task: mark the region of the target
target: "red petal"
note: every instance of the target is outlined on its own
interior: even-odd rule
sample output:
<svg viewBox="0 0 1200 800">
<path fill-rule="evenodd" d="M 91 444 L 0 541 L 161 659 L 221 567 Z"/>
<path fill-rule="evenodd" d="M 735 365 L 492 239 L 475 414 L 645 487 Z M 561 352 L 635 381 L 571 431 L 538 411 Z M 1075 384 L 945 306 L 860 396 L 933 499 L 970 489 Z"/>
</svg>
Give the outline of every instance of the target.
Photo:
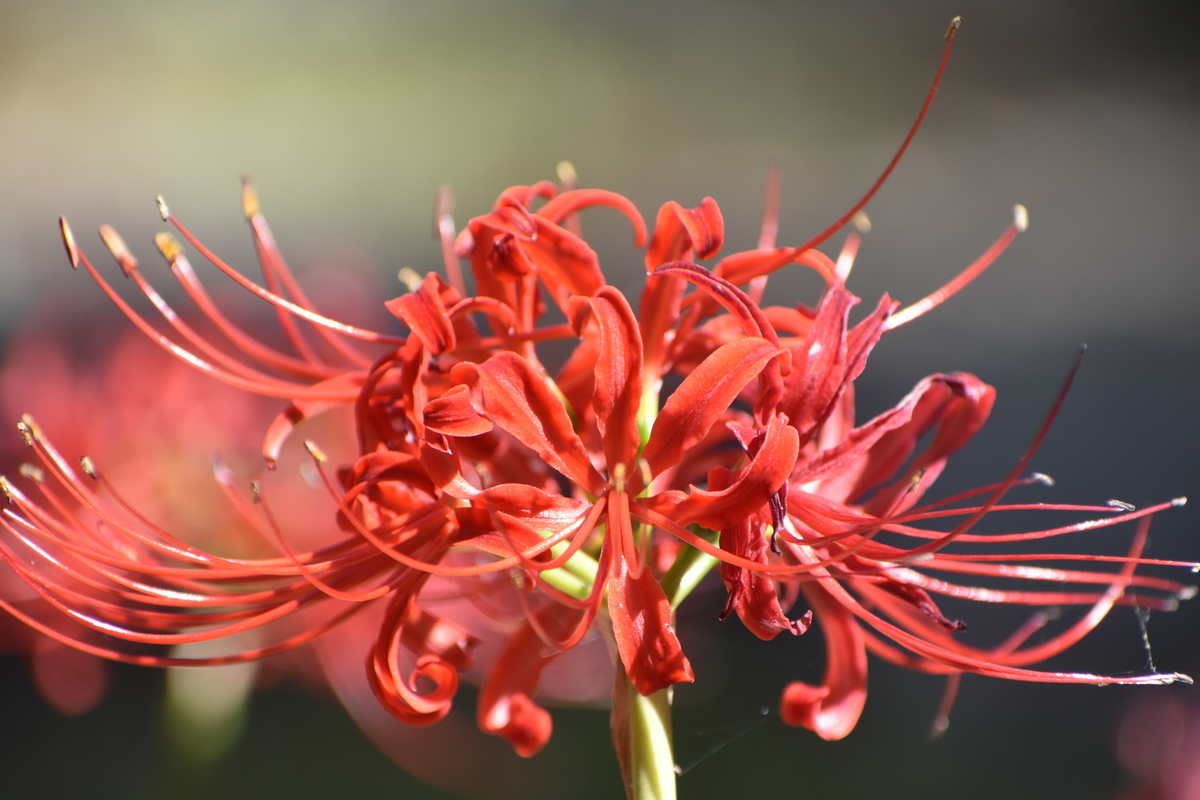
<svg viewBox="0 0 1200 800">
<path fill-rule="evenodd" d="M 791 425 L 803 434 L 806 441 L 815 433 L 815 429 L 826 416 L 845 385 L 847 356 L 846 335 L 847 316 L 859 299 L 841 287 L 835 287 L 824 295 L 809 333 L 803 346 L 794 351 L 792 371 L 785 382 L 785 393 L 778 407 L 778 411 L 787 415 Z"/>
<path fill-rule="evenodd" d="M 693 671 L 674 632 L 672 610 L 663 590 L 648 568 L 644 568 L 638 578 L 631 577 L 626 554 L 615 548 L 613 568 L 608 580 L 608 605 L 618 650 L 630 681 L 643 697 L 677 683 L 694 681 Z M 607 517 L 609 542 L 618 541 L 622 535 L 617 526 L 631 526 L 626 506 L 623 512 L 614 510 L 615 500 L 611 500 Z"/>
<path fill-rule="evenodd" d="M 599 351 L 595 369 L 594 393 L 592 403 L 610 474 L 617 464 L 632 465 L 640 446 L 637 416 L 642 394 L 642 344 L 637 320 L 625 297 L 613 287 L 606 286 L 588 303 L 599 330 Z"/>
<path fill-rule="evenodd" d="M 785 629 L 799 636 L 806 631 L 811 620 L 811 613 L 796 621 L 789 620 L 781 607 L 774 583 L 771 579 L 741 567 L 721 562 L 720 572 L 728 593 L 728 602 L 721 618 L 725 618 L 730 610 L 735 610 L 745 626 L 760 639 L 771 640 Z M 732 527 L 721 531 L 720 546 L 724 550 L 744 558 L 766 564 L 767 544 L 760 527 L 747 518 Z M 709 486 L 711 491 L 727 488 L 733 483 L 733 475 L 725 467 L 717 467 L 709 471 Z"/>
<path fill-rule="evenodd" d="M 518 755 L 528 758 L 540 751 L 550 738 L 553 726 L 550 714 L 530 699 L 544 667 L 559 653 L 549 651 L 527 622 L 511 639 L 493 666 L 481 689 L 477 709 L 477 722 L 482 731 L 502 737 L 510 742 Z"/>
<path fill-rule="evenodd" d="M 696 367 L 668 399 L 657 418 L 643 454 L 654 476 L 677 464 L 685 451 L 704 439 L 711 427 L 726 411 L 745 385 L 756 378 L 770 359 L 781 351 L 764 338 L 744 337 L 721 346 Z"/>
<path fill-rule="evenodd" d="M 365 375 L 356 373 L 339 375 L 313 385 L 312 389 L 327 390 L 334 392 L 344 392 L 345 400 L 293 400 L 286 409 L 273 420 L 264 437 L 262 452 L 269 467 L 273 467 L 287 439 L 296 426 L 302 421 L 325 411 L 352 401 L 357 397 L 365 379 Z"/>
<path fill-rule="evenodd" d="M 464 631 L 456 625 L 433 615 L 413 603 L 410 607 L 405 619 L 401 636 L 401 640 L 405 647 L 415 653 L 436 655 L 439 659 L 459 670 L 469 669 L 474 661 L 471 651 L 480 644 L 480 640 Z"/>
<path fill-rule="evenodd" d="M 476 410 L 471 402 L 471 394 L 468 387 L 460 385 L 451 389 L 441 396 L 427 403 L 423 411 L 424 424 L 427 429 L 447 436 L 468 437 L 484 434 L 494 429 L 492 423 Z"/>
<path fill-rule="evenodd" d="M 706 197 L 695 209 L 685 209 L 675 201 L 669 201 L 660 208 L 645 260 L 647 272 L 668 261 L 689 260 L 693 256 L 698 259 L 710 258 L 720 250 L 723 244 L 724 230 L 723 219 L 717 203 L 710 197 Z"/>
<path fill-rule="evenodd" d="M 826 665 L 824 685 L 815 686 L 801 682 L 793 682 L 785 689 L 782 700 L 782 718 L 785 724 L 807 728 L 826 740 L 842 739 L 853 730 L 861 714 L 866 698 L 867 660 L 863 634 L 852 614 L 815 582 L 801 583 L 801 589 L 820 622 L 820 627 L 826 642 Z"/>
<path fill-rule="evenodd" d="M 560 307 L 565 308 L 566 299 L 572 296 L 591 296 L 605 284 L 596 253 L 581 239 L 559 225 L 536 216 L 537 236 L 533 241 L 520 245 L 537 271 L 538 275 Z"/>
<path fill-rule="evenodd" d="M 416 668 L 406 680 L 401 674 L 398 643 L 403 637 L 403 627 L 408 617 L 413 595 L 419 587 L 419 583 L 393 599 L 367 661 L 367 676 L 370 687 L 382 706 L 391 714 L 402 721 L 414 725 L 427 725 L 436 722 L 449 713 L 458 683 L 458 675 L 454 667 L 432 654 L 421 655 L 416 662 Z M 433 683 L 433 690 L 420 695 L 414 688 L 421 679 Z"/>
<path fill-rule="evenodd" d="M 719 491 L 707 491 L 694 488 L 685 496 L 676 491 L 665 492 L 650 498 L 639 500 L 640 504 L 671 518 L 681 525 L 696 523 L 708 529 L 717 531 L 732 527 L 745 518 L 761 509 L 786 481 L 794 468 L 799 450 L 798 437 L 795 429 L 783 423 L 777 418 L 771 418 L 764 443 L 749 465 L 729 488 Z"/>
<path fill-rule="evenodd" d="M 491 420 L 537 453 L 549 465 L 592 493 L 599 494 L 606 484 L 590 462 L 582 442 L 574 431 L 562 400 L 552 392 L 544 378 L 519 356 L 511 352 L 501 352 L 479 365 L 463 363 L 456 365 L 451 373 L 452 382 L 463 383 L 473 379 L 478 381 L 486 413 Z"/>
<path fill-rule="evenodd" d="M 620 194 L 600 189 L 582 189 L 563 192 L 548 202 L 537 211 L 535 215 L 544 217 L 556 223 L 560 223 L 565 219 L 581 209 L 597 205 L 605 205 L 613 207 L 623 213 L 633 225 L 635 233 L 635 246 L 639 248 L 644 247 L 647 234 L 646 226 L 642 216 L 633 203 Z"/>
<path fill-rule="evenodd" d="M 419 289 L 385 302 L 387 309 L 401 319 L 422 342 L 433 356 L 455 349 L 456 341 L 455 331 L 442 300 L 443 280 L 435 273 L 429 273 Z"/>
</svg>

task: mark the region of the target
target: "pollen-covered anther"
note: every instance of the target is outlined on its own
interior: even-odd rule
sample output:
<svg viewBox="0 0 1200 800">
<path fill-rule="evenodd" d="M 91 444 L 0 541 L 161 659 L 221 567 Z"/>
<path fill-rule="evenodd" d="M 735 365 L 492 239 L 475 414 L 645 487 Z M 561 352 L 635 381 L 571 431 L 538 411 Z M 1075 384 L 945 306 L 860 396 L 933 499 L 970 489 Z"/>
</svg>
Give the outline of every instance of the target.
<svg viewBox="0 0 1200 800">
<path fill-rule="evenodd" d="M 627 475 L 626 467 L 624 463 L 618 463 L 613 467 L 612 472 L 613 490 L 619 493 L 624 492 Z"/>
<path fill-rule="evenodd" d="M 1042 473 L 1034 473 L 1031 475 L 1031 479 L 1042 485 L 1047 487 L 1051 487 L 1055 485 L 1055 480 L 1049 475 Z"/>
<path fill-rule="evenodd" d="M 40 468 L 33 464 L 26 462 L 20 464 L 19 469 L 20 474 L 25 477 L 36 482 L 40 483 L 44 482 L 45 476 L 45 472 Z"/>
<path fill-rule="evenodd" d="M 647 487 L 652 483 L 654 477 L 649 462 L 644 458 L 638 458 L 637 465 L 643 485 Z"/>
<path fill-rule="evenodd" d="M 1027 208 L 1021 204 L 1014 205 L 1014 225 L 1018 231 L 1023 232 L 1027 230 L 1029 223 L 1029 216 Z"/>
<path fill-rule="evenodd" d="M 160 216 L 163 221 L 168 221 L 170 217 L 170 211 L 163 196 L 161 194 L 156 196 L 155 200 Z"/>
<path fill-rule="evenodd" d="M 1181 507 L 1187 504 L 1187 496 L 1182 496 L 1171 500 L 1171 505 L 1174 507 Z"/>
<path fill-rule="evenodd" d="M 556 167 L 556 173 L 560 183 L 565 189 L 575 189 L 578 185 L 578 175 L 573 163 L 568 160 L 563 160 L 558 163 Z"/>
<path fill-rule="evenodd" d="M 85 474 L 94 479 L 98 479 L 98 474 L 93 461 L 87 456 L 85 456 L 80 459 L 80 466 Z"/>
<path fill-rule="evenodd" d="M 318 446 L 314 441 L 305 439 L 304 445 L 308 453 L 317 461 L 323 463 L 327 462 L 328 459 L 326 455 Z"/>
<path fill-rule="evenodd" d="M 945 34 L 945 39 L 950 39 L 962 25 L 963 21 L 963 16 L 955 16 L 950 22 Z"/>
<path fill-rule="evenodd" d="M 131 252 L 123 239 L 112 226 L 106 224 L 99 227 L 99 234 L 102 240 L 127 277 L 137 268 L 138 262 Z"/>
<path fill-rule="evenodd" d="M 21 433 L 23 440 L 27 446 L 32 447 L 36 441 L 42 438 L 42 431 L 30 414 L 25 413 L 17 425 L 17 429 Z"/>
<path fill-rule="evenodd" d="M 249 486 L 251 493 L 253 502 L 257 504 L 260 502 L 260 490 L 259 486 L 257 482 L 251 482 Z"/>
<path fill-rule="evenodd" d="M 1136 505 L 1115 499 L 1110 499 L 1105 503 L 1116 510 L 1125 511 L 1132 511 L 1136 510 Z"/>
<path fill-rule="evenodd" d="M 169 263 L 173 263 L 184 254 L 182 245 L 175 236 L 167 232 L 161 232 L 155 235 L 154 240 L 156 246 L 165 260 Z"/>
<path fill-rule="evenodd" d="M 1196 585 L 1187 585 L 1176 593 L 1176 597 L 1180 600 L 1188 600 L 1194 598 L 1200 590 Z"/>
<path fill-rule="evenodd" d="M 63 242 L 73 269 L 78 269 L 78 265 L 80 260 L 80 255 L 71 229 L 65 217 L 61 216 L 59 220 L 60 229 Z"/>
<path fill-rule="evenodd" d="M 870 233 L 872 229 L 872 224 L 870 218 L 865 212 L 859 212 L 854 217 L 852 221 L 853 226 L 859 233 L 864 235 Z"/>
<path fill-rule="evenodd" d="M 244 215 L 248 221 L 261 214 L 261 208 L 256 190 L 249 176 L 243 176 L 242 181 L 242 200 Z"/>
<path fill-rule="evenodd" d="M 404 284 L 408 291 L 413 292 L 417 291 L 421 287 L 423 280 L 418 272 L 409 267 L 404 267 L 399 270 L 397 276 L 400 282 Z"/>
<path fill-rule="evenodd" d="M 10 485 L 6 477 L 0 474 L 0 489 L 3 493 L 7 502 L 12 504 L 13 500 L 13 497 Z"/>
</svg>

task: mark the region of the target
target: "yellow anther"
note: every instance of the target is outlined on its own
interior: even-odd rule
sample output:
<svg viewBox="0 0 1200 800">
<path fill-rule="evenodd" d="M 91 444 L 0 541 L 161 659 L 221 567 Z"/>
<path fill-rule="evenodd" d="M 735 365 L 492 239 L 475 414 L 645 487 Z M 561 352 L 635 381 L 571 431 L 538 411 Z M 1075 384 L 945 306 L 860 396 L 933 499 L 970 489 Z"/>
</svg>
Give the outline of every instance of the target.
<svg viewBox="0 0 1200 800">
<path fill-rule="evenodd" d="M 624 492 L 627 473 L 626 467 L 624 463 L 618 463 L 612 468 L 613 486 L 614 490 L 619 493 Z"/>
<path fill-rule="evenodd" d="M 104 243 L 127 277 L 137 268 L 138 263 L 123 239 L 112 226 L 106 224 L 99 227 L 99 234 Z"/>
<path fill-rule="evenodd" d="M 13 496 L 10 485 L 4 476 L 0 475 L 0 491 L 2 491 L 8 503 L 13 503 Z"/>
<path fill-rule="evenodd" d="M 404 267 L 399 270 L 397 277 L 406 287 L 410 292 L 414 292 L 418 290 L 424 281 L 418 272 L 408 267 Z"/>
<path fill-rule="evenodd" d="M 1023 232 L 1027 230 L 1029 223 L 1029 216 L 1027 208 L 1024 205 L 1018 204 L 1014 206 L 1014 224 L 1018 231 Z"/>
<path fill-rule="evenodd" d="M 963 16 L 955 16 L 950 22 L 945 34 L 945 38 L 948 39 L 952 36 L 963 23 Z"/>
<path fill-rule="evenodd" d="M 87 456 L 85 456 L 80 459 L 80 464 L 81 468 L 85 474 L 94 479 L 98 479 L 98 475 L 93 461 Z"/>
<path fill-rule="evenodd" d="M 566 190 L 574 190 L 578 185 L 578 176 L 574 165 L 568 160 L 564 160 L 559 162 L 556 168 L 556 173 L 560 183 Z"/>
<path fill-rule="evenodd" d="M 244 213 L 247 219 L 249 220 L 261 214 L 261 209 L 256 190 L 249 176 L 243 176 L 242 181 L 242 200 Z"/>
<path fill-rule="evenodd" d="M 855 215 L 852 222 L 856 230 L 861 234 L 867 234 L 871 232 L 872 228 L 872 224 L 868 215 L 864 212 L 860 212 Z"/>
<path fill-rule="evenodd" d="M 40 483 L 44 482 L 45 476 L 44 471 L 35 465 L 26 462 L 19 465 L 20 474 L 25 477 Z"/>
<path fill-rule="evenodd" d="M 63 242 L 73 269 L 78 269 L 80 258 L 79 252 L 73 234 L 65 216 L 59 218 L 60 228 Z"/>
<path fill-rule="evenodd" d="M 168 221 L 170 217 L 170 212 L 165 200 L 162 195 L 156 195 L 156 204 L 160 215 L 163 221 Z"/>
<path fill-rule="evenodd" d="M 309 454 L 318 462 L 324 463 L 328 460 L 326 454 L 320 449 L 316 443 L 311 440 L 305 440 L 304 445 Z"/>
<path fill-rule="evenodd" d="M 181 244 L 172 234 L 165 232 L 161 232 L 155 235 L 154 240 L 155 244 L 164 258 L 171 263 L 183 255 L 183 248 Z"/>
</svg>

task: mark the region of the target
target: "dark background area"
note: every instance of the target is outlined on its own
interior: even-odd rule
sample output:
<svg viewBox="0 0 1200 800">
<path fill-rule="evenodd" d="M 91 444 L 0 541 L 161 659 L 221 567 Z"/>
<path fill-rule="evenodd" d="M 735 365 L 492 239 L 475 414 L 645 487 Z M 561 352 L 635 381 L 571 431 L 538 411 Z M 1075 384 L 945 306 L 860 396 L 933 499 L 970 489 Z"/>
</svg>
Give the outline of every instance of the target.
<svg viewBox="0 0 1200 800">
<path fill-rule="evenodd" d="M 942 90 L 908 156 L 868 209 L 873 222 L 849 285 L 871 306 L 883 291 L 911 303 L 968 264 L 1009 222 L 1013 202 L 1029 206 L 1032 226 L 976 284 L 930 315 L 885 337 L 859 384 L 860 418 L 884 410 L 928 373 L 971 370 L 999 389 L 990 425 L 952 462 L 934 491 L 940 495 L 1001 479 L 1022 454 L 1050 405 L 1079 342 L 1091 347 L 1059 421 L 1032 465 L 1059 482 L 1022 496 L 1056 502 L 1148 504 L 1200 491 L 1200 324 L 1194 307 L 1200 295 L 1197 14 L 1182 4 L 1098 2 L 537 3 L 415 2 L 66 3 L 0 2 L 0 327 L 9 336 L 31 310 L 53 298 L 77 309 L 102 309 L 99 291 L 65 264 L 54 221 L 66 212 L 86 249 L 101 252 L 90 231 L 105 221 L 120 228 L 159 285 L 167 284 L 148 241 L 160 224 L 152 200 L 161 191 L 184 223 L 237 265 L 252 263 L 238 196 L 238 174 L 253 174 L 278 241 L 302 272 L 340 266 L 373 273 L 383 300 L 399 292 L 398 268 L 437 269 L 440 255 L 428 232 L 433 195 L 442 183 L 456 188 L 459 224 L 484 211 L 503 187 L 552 177 L 558 160 L 572 159 L 584 184 L 626 193 L 649 220 L 666 199 L 691 206 L 711 194 L 725 213 L 728 251 L 755 245 L 765 164 L 775 157 L 784 175 L 780 243 L 795 245 L 842 213 L 872 181 L 906 132 L 931 79 L 950 17 L 966 17 Z M 684 765 L 721 746 L 679 780 L 684 799 L 760 793 L 819 798 L 1109 798 L 1122 783 L 1113 745 L 1121 712 L 1148 692 L 1197 693 L 1193 688 L 1057 687 L 966 677 L 946 736 L 927 741 L 942 682 L 872 661 L 868 706 L 857 731 L 837 744 L 782 725 L 773 712 L 788 680 L 819 678 L 824 660 L 819 634 L 761 644 L 732 621 L 718 625 L 719 591 L 693 597 L 680 616 L 681 637 L 696 666 L 697 684 L 677 691 L 677 759 Z M 228 759 L 202 773 L 179 762 L 162 740 L 160 673 L 119 667 L 109 699 L 84 718 L 59 718 L 36 695 L 20 657 L 0 660 L 0 773 L 5 797 L 449 797 L 404 774 L 375 749 L 333 699 L 286 683 L 256 694 L 242 742 Z M 559 781 L 551 797 L 618 797 L 605 711 L 555 709 L 556 737 L 533 764 Z M 1132 610 L 1118 607 L 1096 633 L 1050 666 L 1107 673 L 1144 671 L 1148 657 Z M 1161 670 L 1200 671 L 1200 602 L 1149 619 L 1154 662 Z M 596 211 L 582 220 L 612 282 L 636 293 L 641 262 L 616 216 Z M 1156 518 L 1150 556 L 1200 559 L 1195 505 Z M 984 637 L 1011 629 L 1026 612 L 948 605 Z M 815 285 L 787 273 L 771 280 L 768 303 L 812 302 Z M 1075 540 L 1088 552 L 1121 552 L 1129 527 Z M 115 336 L 119 326 L 99 324 L 96 336 Z"/>
</svg>

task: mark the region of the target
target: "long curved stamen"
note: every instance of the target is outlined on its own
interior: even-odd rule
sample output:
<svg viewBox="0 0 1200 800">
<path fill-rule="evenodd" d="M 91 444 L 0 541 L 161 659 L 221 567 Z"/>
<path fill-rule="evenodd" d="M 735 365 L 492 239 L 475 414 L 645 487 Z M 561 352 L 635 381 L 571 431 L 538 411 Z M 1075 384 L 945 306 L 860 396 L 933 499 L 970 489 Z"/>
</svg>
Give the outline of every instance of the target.
<svg viewBox="0 0 1200 800">
<path fill-rule="evenodd" d="M 190 658 L 128 654 L 111 648 L 99 647 L 76 637 L 69 636 L 27 614 L 15 605 L 0 597 L 0 607 L 27 625 L 59 642 L 89 654 L 118 662 L 144 666 L 167 667 L 216 666 L 254 661 L 284 652 L 307 644 L 369 606 L 358 604 L 350 607 L 309 630 L 270 646 L 258 648 L 233 655 L 202 658 Z"/>
<path fill-rule="evenodd" d="M 1081 346 L 1051 409 L 1027 451 L 1016 467 L 982 507 L 965 522 L 938 541 L 910 550 L 910 556 L 920 556 L 938 551 L 962 535 L 966 533 L 998 503 L 1026 469 L 1047 435 L 1064 403 L 1078 371 L 1081 365 L 1086 346 Z"/>
<path fill-rule="evenodd" d="M 289 301 L 267 290 L 247 278 L 218 257 L 201 242 L 168 211 L 165 220 L 171 222 L 181 234 L 211 263 L 242 286 L 260 298 L 302 319 L 350 337 L 370 342 L 394 345 L 404 345 L 405 339 L 401 337 L 390 336 L 332 320 Z"/>
<path fill-rule="evenodd" d="M 893 314 L 884 324 L 884 330 L 892 330 L 928 312 L 958 292 L 978 276 L 1000 256 L 1018 234 L 1026 230 L 1028 226 L 1028 214 L 1024 206 L 1016 205 L 1014 215 L 1014 220 L 996 241 L 966 269 L 945 285 L 925 298 Z"/>
<path fill-rule="evenodd" d="M 298 398 L 339 400 L 345 398 L 311 390 L 306 385 L 282 385 L 249 380 L 239 375 L 220 369 L 177 344 L 157 330 L 127 304 L 104 279 L 82 252 L 77 251 L 78 263 L 83 264 L 88 273 L 115 305 L 149 338 L 165 350 L 199 371 L 238 388 L 259 394 L 289 399 Z"/>
<path fill-rule="evenodd" d="M 958 30 L 962 21 L 962 17 L 954 17 L 946 33 L 946 43 L 934 79 L 915 121 L 895 154 L 882 173 L 863 196 L 841 217 L 823 231 L 795 249 L 802 252 L 816 247 L 828 239 L 854 217 L 874 196 L 888 178 L 908 148 L 924 120 L 939 87 Z"/>
<path fill-rule="evenodd" d="M 299 306 L 315 312 L 315 306 L 294 277 L 275 241 L 261 210 L 256 191 L 248 178 L 243 177 L 243 210 L 251 228 L 256 250 L 268 289 L 283 297 L 280 287 L 292 297 Z M 287 338 L 306 361 L 318 366 L 322 365 L 322 361 L 310 347 L 293 319 L 284 310 L 277 307 L 276 313 Z M 313 330 L 332 348 L 351 363 L 366 367 L 371 361 L 363 353 L 323 326 L 315 325 Z"/>
<path fill-rule="evenodd" d="M 264 344 L 254 337 L 246 333 L 226 317 L 203 286 L 175 237 L 167 233 L 161 233 L 154 238 L 160 252 L 167 261 L 174 276 L 191 299 L 210 322 L 237 348 L 260 363 L 277 370 L 302 377 L 320 379 L 340 374 L 341 370 L 323 366 L 308 360 L 287 355 Z"/>
<path fill-rule="evenodd" d="M 448 186 L 442 186 L 437 193 L 434 212 L 434 236 L 439 240 L 449 285 L 465 298 L 467 294 L 461 264 L 455 251 L 455 239 L 457 235 L 453 214 L 455 205 L 453 190 Z"/>
<path fill-rule="evenodd" d="M 262 506 L 265 516 L 278 544 L 302 575 L 313 587 L 335 599 L 351 602 L 366 602 L 386 595 L 395 589 L 388 580 L 376 588 L 363 592 L 349 592 L 338 590 L 319 578 L 314 573 L 298 560 L 294 552 L 283 535 L 276 521 L 261 487 L 255 486 L 254 493 L 258 503 Z M 393 569 L 391 578 L 398 572 Z"/>
<path fill-rule="evenodd" d="M 367 529 L 356 517 L 334 485 L 326 472 L 318 462 L 317 468 L 328 491 L 338 505 L 339 509 L 359 534 L 386 555 L 404 565 L 428 574 L 449 577 L 467 577 L 505 571 L 519 565 L 522 559 L 532 559 L 570 536 L 569 529 L 545 538 L 541 543 L 516 555 L 485 564 L 468 567 L 453 567 L 422 561 L 396 550 Z M 428 518 L 443 512 L 439 507 L 429 511 Z"/>
</svg>

